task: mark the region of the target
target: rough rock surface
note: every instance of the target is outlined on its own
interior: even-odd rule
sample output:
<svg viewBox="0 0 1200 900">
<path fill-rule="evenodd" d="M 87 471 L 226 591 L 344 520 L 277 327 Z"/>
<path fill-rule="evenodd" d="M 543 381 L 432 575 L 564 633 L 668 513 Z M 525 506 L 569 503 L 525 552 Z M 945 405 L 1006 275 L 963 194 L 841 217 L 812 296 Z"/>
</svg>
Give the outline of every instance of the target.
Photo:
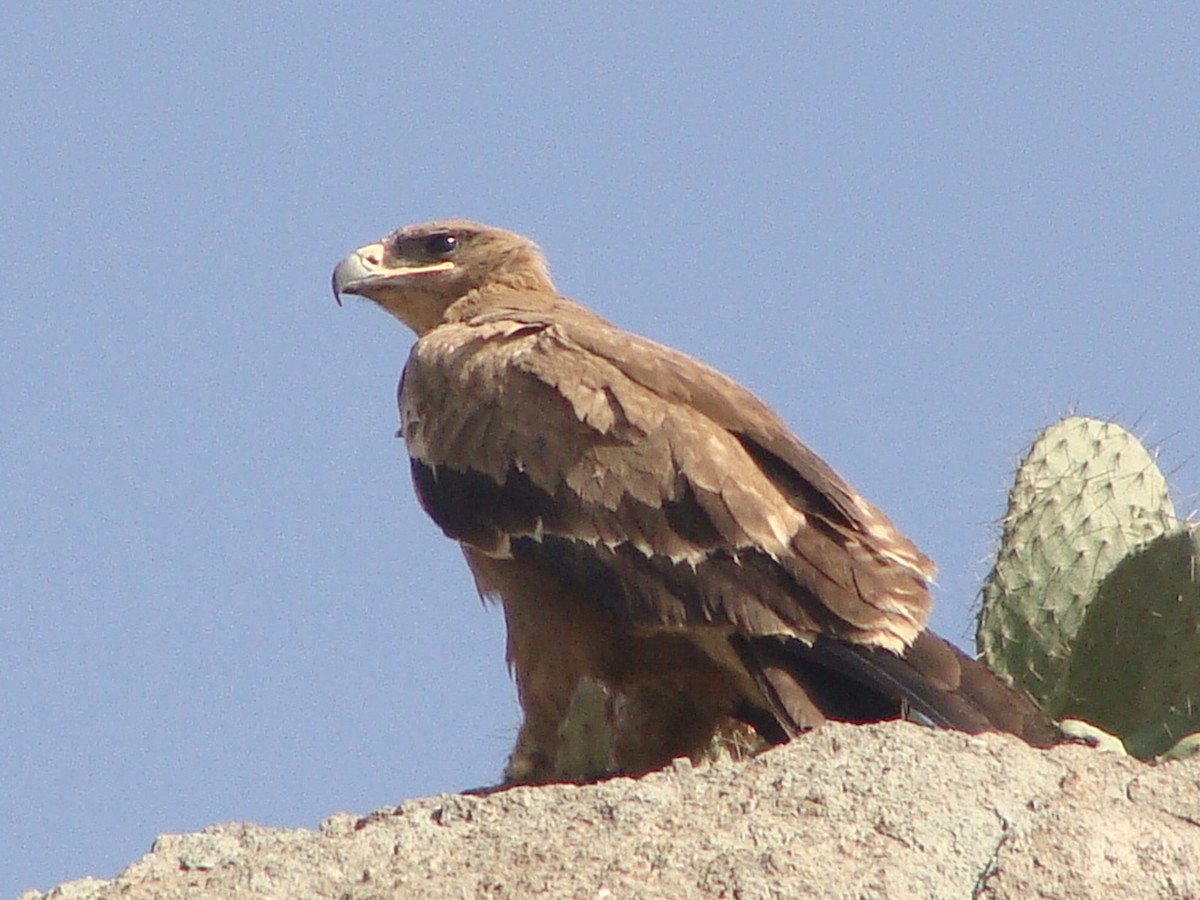
<svg viewBox="0 0 1200 900">
<path fill-rule="evenodd" d="M 489 796 L 443 795 L 362 816 L 334 815 L 315 832 L 224 823 L 195 834 L 161 836 L 149 854 L 111 881 L 84 879 L 21 899 L 212 898 L 573 897 L 581 898 L 774 897 L 869 898 L 1200 897 L 1200 756 L 1156 767 L 1077 745 L 1039 752 L 1005 735 L 968 736 L 899 723 L 870 726 L 834 725 L 750 761 L 694 769 L 683 761 L 640 780 L 616 779 L 590 786 L 559 785 L 503 791 Z"/>
</svg>

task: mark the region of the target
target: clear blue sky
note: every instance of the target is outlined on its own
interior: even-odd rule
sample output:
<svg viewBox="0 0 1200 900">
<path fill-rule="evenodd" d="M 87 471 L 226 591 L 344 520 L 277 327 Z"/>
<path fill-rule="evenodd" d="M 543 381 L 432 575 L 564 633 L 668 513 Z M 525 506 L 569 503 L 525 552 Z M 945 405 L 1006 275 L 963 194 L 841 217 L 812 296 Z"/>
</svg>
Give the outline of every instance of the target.
<svg viewBox="0 0 1200 900">
<path fill-rule="evenodd" d="M 1191 5 L 956 5 L 759 5 L 754 12 L 710 12 L 693 3 L 609 4 L 587 11 L 486 4 L 73 4 L 36 3 L 6 12 L 0 48 L 3 81 L 0 413 L 0 897 L 89 874 L 109 877 L 146 851 L 155 835 L 230 820 L 313 827 L 325 816 L 495 781 L 518 718 L 498 611 L 482 609 L 460 556 L 416 507 L 396 430 L 394 387 L 412 336 L 369 304 L 333 305 L 328 274 L 341 255 L 399 225 L 458 214 L 528 233 L 544 245 L 561 289 L 624 326 L 687 350 L 745 382 L 941 564 L 936 630 L 970 647 L 971 614 L 1014 462 L 1040 426 L 1071 410 L 1118 418 L 1162 446 L 1183 509 L 1200 489 L 1200 45 L 1200 23 Z"/>
</svg>

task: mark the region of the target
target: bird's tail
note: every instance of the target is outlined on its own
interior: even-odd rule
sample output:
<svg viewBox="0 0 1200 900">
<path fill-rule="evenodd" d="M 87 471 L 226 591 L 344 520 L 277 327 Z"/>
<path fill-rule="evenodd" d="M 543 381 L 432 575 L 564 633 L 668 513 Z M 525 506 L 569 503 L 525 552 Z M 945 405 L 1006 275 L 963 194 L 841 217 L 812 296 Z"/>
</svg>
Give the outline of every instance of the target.
<svg viewBox="0 0 1200 900">
<path fill-rule="evenodd" d="M 746 717 L 765 737 L 775 743 L 830 719 L 863 723 L 906 716 L 925 720 L 934 725 L 968 732 L 1001 731 L 1014 734 L 1033 746 L 1046 747 L 1062 741 L 1061 734 L 1052 721 L 1026 697 L 1008 686 L 992 671 L 928 630 L 921 632 L 903 655 L 821 636 L 810 645 L 790 637 L 746 638 L 736 647 L 771 708 L 770 716 Z M 774 718 L 773 726 L 763 718 Z"/>
</svg>

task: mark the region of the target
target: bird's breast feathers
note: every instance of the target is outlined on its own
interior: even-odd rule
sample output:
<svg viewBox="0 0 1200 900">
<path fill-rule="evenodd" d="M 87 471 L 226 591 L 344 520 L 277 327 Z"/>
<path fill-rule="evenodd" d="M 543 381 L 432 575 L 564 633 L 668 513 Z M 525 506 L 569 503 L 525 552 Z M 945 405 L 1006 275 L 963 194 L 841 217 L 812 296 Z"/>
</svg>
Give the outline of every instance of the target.
<svg viewBox="0 0 1200 900">
<path fill-rule="evenodd" d="M 483 323 L 450 323 L 430 331 L 415 344 L 402 381 L 400 400 L 403 428 L 423 505 L 448 535 L 489 554 L 511 554 L 514 540 L 561 541 L 695 569 L 711 563 L 739 566 L 751 557 L 786 574 L 780 580 L 799 584 L 798 596 L 821 595 L 864 641 L 900 649 L 924 623 L 929 603 L 925 582 L 927 562 L 891 525 L 826 467 L 783 477 L 754 455 L 757 444 L 731 427 L 740 415 L 748 431 L 788 433 L 769 410 L 745 390 L 687 356 L 625 333 L 620 358 L 606 351 L 612 339 L 590 320 L 577 330 L 562 322 L 531 322 L 497 317 Z M 850 522 L 837 509 L 810 502 L 825 496 L 804 481 L 805 474 L 825 480 L 863 520 Z M 802 634 L 813 628 L 812 617 L 788 600 L 780 630 Z M 782 585 L 763 582 L 761 592 L 781 591 Z M 730 611 L 708 609 L 703 615 L 721 618 Z M 727 593 L 704 602 L 732 603 Z"/>
</svg>

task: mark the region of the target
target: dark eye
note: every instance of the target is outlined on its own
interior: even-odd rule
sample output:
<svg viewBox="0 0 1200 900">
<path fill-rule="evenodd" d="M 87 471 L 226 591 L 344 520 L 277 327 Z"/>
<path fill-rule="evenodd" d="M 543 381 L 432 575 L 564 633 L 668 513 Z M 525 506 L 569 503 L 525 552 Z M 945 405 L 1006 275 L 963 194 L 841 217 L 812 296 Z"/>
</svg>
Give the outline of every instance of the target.
<svg viewBox="0 0 1200 900">
<path fill-rule="evenodd" d="M 459 240 L 454 234 L 447 232 L 441 232 L 430 235 L 425 239 L 424 248 L 429 257 L 442 258 L 452 256 L 458 248 Z"/>
</svg>

